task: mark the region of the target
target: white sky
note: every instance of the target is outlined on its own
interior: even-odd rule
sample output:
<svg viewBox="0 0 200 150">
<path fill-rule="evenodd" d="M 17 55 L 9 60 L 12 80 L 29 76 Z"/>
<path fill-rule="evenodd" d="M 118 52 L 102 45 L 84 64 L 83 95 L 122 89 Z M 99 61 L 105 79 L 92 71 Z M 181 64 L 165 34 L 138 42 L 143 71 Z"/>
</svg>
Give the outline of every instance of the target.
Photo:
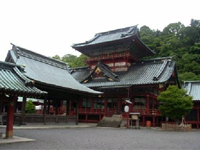
<svg viewBox="0 0 200 150">
<path fill-rule="evenodd" d="M 189 25 L 192 18 L 195 19 L 200 20 L 200 0 L 125 0 L 0 0 L 0 61 L 4 61 L 8 51 L 11 47 L 10 43 L 12 43 L 44 55 L 52 57 L 52 56 L 57 55 L 62 56 L 66 54 L 70 54 L 79 55 L 79 53 L 70 47 L 74 43 L 78 43 L 86 41 L 92 38 L 97 33 L 130 26 L 137 25 L 141 26 L 146 25 L 153 29 L 157 29 L 161 30 L 170 23 L 180 22 L 187 26 Z"/>
</svg>

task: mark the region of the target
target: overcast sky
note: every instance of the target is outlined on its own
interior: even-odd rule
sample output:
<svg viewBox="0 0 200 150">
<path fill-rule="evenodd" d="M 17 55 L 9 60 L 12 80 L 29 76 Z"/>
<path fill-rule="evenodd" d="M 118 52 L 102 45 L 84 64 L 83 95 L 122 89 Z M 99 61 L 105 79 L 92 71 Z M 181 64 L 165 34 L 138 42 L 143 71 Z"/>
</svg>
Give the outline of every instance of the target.
<svg viewBox="0 0 200 150">
<path fill-rule="evenodd" d="M 8 51 L 11 47 L 10 43 L 12 43 L 38 53 L 51 57 L 57 54 L 57 55 L 62 56 L 66 54 L 70 54 L 79 55 L 79 53 L 70 47 L 74 43 L 78 43 L 86 41 L 92 38 L 97 33 L 111 30 L 136 25 L 141 26 L 146 25 L 153 29 L 157 29 L 161 30 L 170 23 L 180 22 L 187 26 L 189 25 L 192 18 L 195 19 L 200 20 L 200 0 L 125 0 L 0 0 L 0 60 L 4 61 Z"/>
</svg>

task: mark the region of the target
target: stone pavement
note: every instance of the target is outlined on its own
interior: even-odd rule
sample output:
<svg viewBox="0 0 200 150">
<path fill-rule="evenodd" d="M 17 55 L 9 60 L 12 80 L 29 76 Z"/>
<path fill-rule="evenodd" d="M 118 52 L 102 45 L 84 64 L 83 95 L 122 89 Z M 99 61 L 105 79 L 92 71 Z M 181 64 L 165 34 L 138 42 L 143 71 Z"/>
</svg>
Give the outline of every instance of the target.
<svg viewBox="0 0 200 150">
<path fill-rule="evenodd" d="M 21 142 L 28 142 L 35 141 L 35 139 L 23 138 L 24 137 L 13 136 L 13 138 L 7 139 L 5 139 L 5 135 L 4 133 L 1 139 L 0 137 L 0 144 L 7 144 Z"/>
<path fill-rule="evenodd" d="M 26 137 L 37 140 L 32 142 L 19 143 L 9 144 L 4 144 L 0 145 L 0 150 L 25 150 L 29 149 L 40 150 L 63 150 L 67 149 L 72 150 L 87 150 L 85 149 L 94 150 L 112 150 L 116 149 L 125 150 L 199 150 L 200 146 L 199 137 L 200 139 L 200 131 L 194 130 L 187 132 L 163 131 L 159 129 L 153 128 L 146 128 L 144 127 L 140 129 L 113 128 L 108 127 L 93 127 L 89 128 L 80 128 L 58 129 L 25 129 L 21 130 L 17 129 L 14 130 L 14 135 L 21 137 Z"/>
<path fill-rule="evenodd" d="M 74 128 L 87 128 L 96 127 L 97 124 L 93 123 L 79 123 L 78 125 L 72 124 L 45 124 L 47 125 L 36 123 L 38 124 L 30 124 L 18 126 L 15 126 L 14 124 L 13 128 L 14 130 L 25 129 L 57 129 Z M 13 138 L 7 139 L 5 138 L 5 134 L 0 135 L 3 137 L 0 137 L 0 144 L 7 144 L 21 142 L 28 142 L 35 141 L 35 139 L 24 138 L 24 137 L 13 136 Z M 0 125 L 0 129 L 5 129 L 4 132 L 6 131 L 6 125 Z"/>
</svg>

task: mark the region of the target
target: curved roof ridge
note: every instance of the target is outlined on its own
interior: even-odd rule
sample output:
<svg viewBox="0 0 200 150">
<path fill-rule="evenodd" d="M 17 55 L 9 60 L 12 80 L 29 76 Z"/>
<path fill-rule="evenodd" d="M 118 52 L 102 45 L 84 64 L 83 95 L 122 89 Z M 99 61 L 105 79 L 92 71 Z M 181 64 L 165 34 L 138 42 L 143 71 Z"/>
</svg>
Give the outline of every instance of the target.
<svg viewBox="0 0 200 150">
<path fill-rule="evenodd" d="M 135 26 L 132 26 L 121 28 L 116 29 L 108 31 L 102 32 L 100 32 L 94 35 L 101 35 L 113 33 L 120 31 L 123 31 L 128 30 L 129 33 L 137 28 L 137 25 L 133 25 Z"/>
<path fill-rule="evenodd" d="M 144 62 L 149 61 L 163 60 L 168 59 L 172 60 L 173 58 L 173 56 L 167 56 L 169 57 L 164 57 L 150 58 L 151 59 L 147 58 L 149 59 L 144 58 L 146 59 L 142 59 L 139 61 L 146 61 Z"/>
<path fill-rule="evenodd" d="M 160 77 L 163 73 L 168 63 L 168 60 L 164 60 L 163 64 L 162 65 L 159 70 L 158 70 L 156 74 L 153 78 L 154 82 L 155 81 L 159 80 Z"/>
<path fill-rule="evenodd" d="M 144 47 L 148 49 L 152 54 L 156 54 L 157 53 L 153 50 L 152 50 L 144 44 L 144 43 L 137 34 L 138 39 Z"/>
</svg>

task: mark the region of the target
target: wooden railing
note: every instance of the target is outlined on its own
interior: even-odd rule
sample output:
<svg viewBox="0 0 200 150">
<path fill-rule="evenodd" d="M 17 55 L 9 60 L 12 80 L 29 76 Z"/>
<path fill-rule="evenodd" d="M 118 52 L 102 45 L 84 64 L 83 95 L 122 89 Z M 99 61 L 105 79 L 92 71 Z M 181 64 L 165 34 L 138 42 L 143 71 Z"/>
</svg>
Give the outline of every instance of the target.
<svg viewBox="0 0 200 150">
<path fill-rule="evenodd" d="M 105 55 L 107 54 L 103 55 L 102 55 L 98 57 L 92 57 L 86 60 L 86 62 L 98 61 L 101 60 L 112 59 L 124 57 L 131 57 L 131 56 L 130 52 L 125 52 L 127 53 L 114 53 L 111 55 Z"/>
<path fill-rule="evenodd" d="M 112 116 L 113 114 L 117 114 L 117 109 L 106 109 L 108 110 L 104 109 L 95 109 L 85 108 L 81 108 L 83 109 L 79 109 L 79 113 L 86 114 L 104 114 L 106 116 Z M 155 109 L 149 109 L 149 111 L 145 109 L 134 109 L 130 112 L 138 112 L 142 115 L 159 115 L 161 114 L 159 110 Z M 119 112 L 122 113 L 123 115 L 123 112 Z"/>
<path fill-rule="evenodd" d="M 53 115 L 46 115 L 46 122 L 49 123 L 60 122 L 64 123 L 69 122 L 75 122 L 76 120 L 76 116 L 69 116 Z M 37 114 L 26 114 L 25 118 L 25 122 L 28 123 L 43 123 L 43 115 Z M 14 118 L 14 122 L 16 123 L 20 123 L 21 118 L 21 114 L 15 114 Z"/>
</svg>

